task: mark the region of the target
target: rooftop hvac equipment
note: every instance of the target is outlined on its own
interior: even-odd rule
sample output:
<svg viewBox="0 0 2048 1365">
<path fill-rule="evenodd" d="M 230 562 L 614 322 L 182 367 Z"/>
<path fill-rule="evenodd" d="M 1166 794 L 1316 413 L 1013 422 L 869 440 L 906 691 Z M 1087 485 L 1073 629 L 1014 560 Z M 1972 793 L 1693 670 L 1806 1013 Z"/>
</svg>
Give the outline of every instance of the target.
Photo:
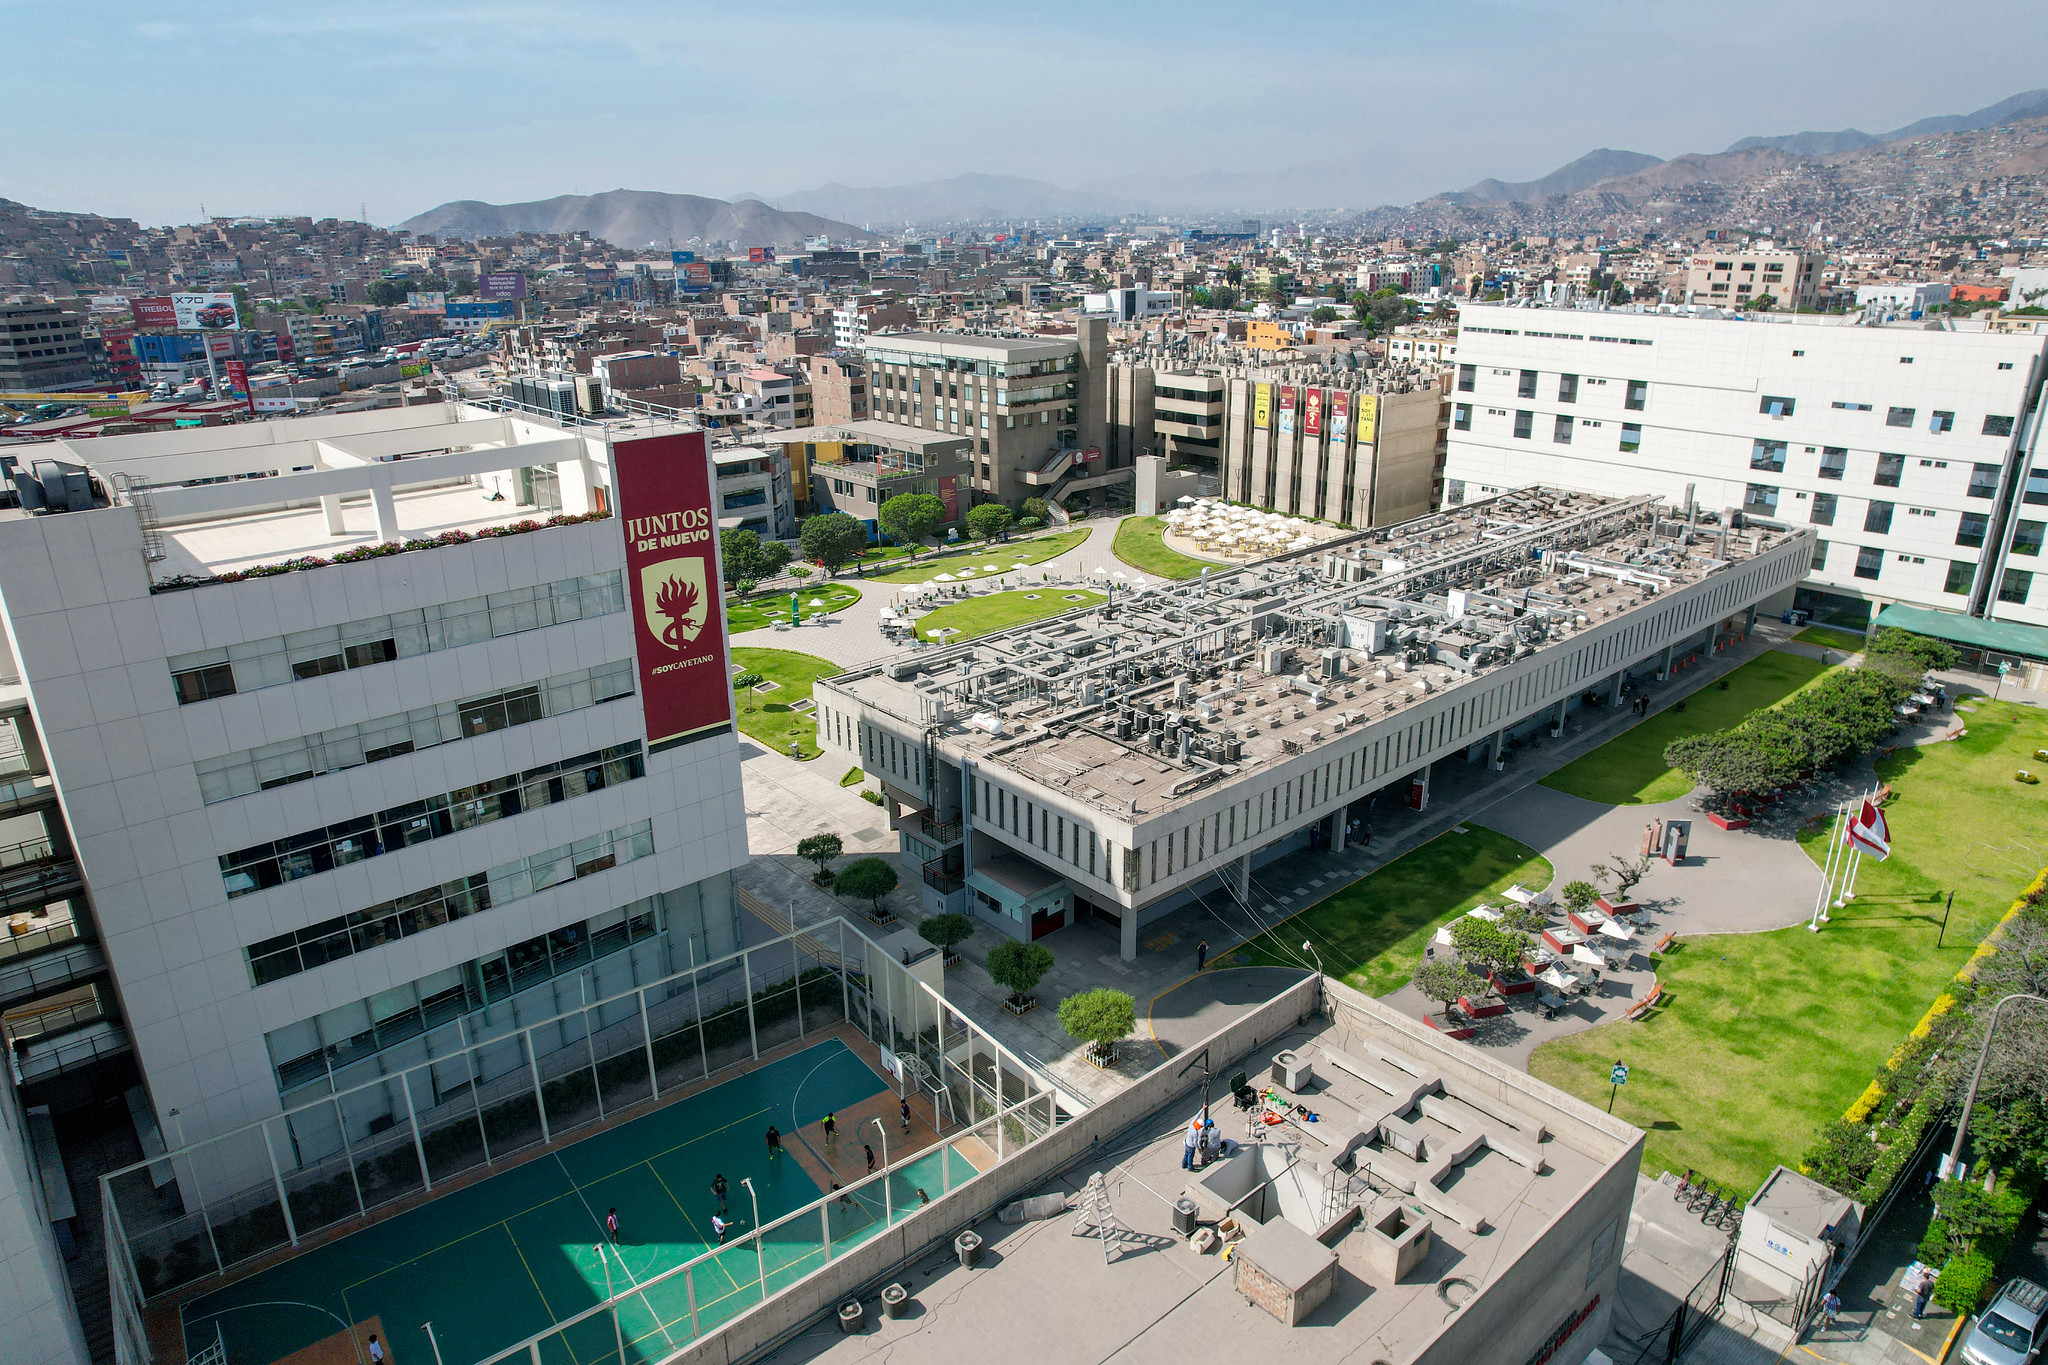
<svg viewBox="0 0 2048 1365">
<path fill-rule="evenodd" d="M 1342 651 L 1336 648 L 1324 648 L 1319 655 L 1322 677 L 1328 679 L 1340 677 L 1343 673 L 1344 659 Z"/>
<path fill-rule="evenodd" d="M 1262 671 L 1271 676 L 1283 675 L 1287 672 L 1293 658 L 1293 650 L 1291 646 L 1278 642 L 1266 642 L 1259 647 L 1259 665 Z"/>
</svg>

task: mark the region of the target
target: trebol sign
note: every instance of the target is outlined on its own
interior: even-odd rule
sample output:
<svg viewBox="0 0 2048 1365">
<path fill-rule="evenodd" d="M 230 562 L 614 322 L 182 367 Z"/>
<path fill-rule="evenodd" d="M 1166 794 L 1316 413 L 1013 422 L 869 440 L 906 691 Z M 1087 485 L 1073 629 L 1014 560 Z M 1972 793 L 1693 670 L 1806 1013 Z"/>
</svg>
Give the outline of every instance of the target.
<svg viewBox="0 0 2048 1365">
<path fill-rule="evenodd" d="M 633 607 L 638 674 L 650 753 L 728 732 L 732 723 L 732 698 L 722 612 L 716 519 L 712 502 L 715 477 L 704 433 L 688 432 L 613 443 L 611 455 L 626 550 L 626 580 Z"/>
</svg>

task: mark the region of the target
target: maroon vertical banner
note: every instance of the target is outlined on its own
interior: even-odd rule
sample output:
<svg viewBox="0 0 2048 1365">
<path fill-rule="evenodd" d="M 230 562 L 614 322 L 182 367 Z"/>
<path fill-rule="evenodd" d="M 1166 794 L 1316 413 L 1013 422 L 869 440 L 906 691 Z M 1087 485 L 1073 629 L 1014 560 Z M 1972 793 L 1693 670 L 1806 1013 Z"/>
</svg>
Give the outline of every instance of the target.
<svg viewBox="0 0 2048 1365">
<path fill-rule="evenodd" d="M 635 623 L 635 650 L 649 753 L 725 733 L 732 727 L 732 695 L 722 612 L 716 517 L 712 500 L 715 484 L 706 436 L 700 431 L 614 442 L 611 448 L 612 469 L 625 542 L 625 584 Z"/>
<path fill-rule="evenodd" d="M 959 519 L 958 479 L 953 477 L 941 477 L 939 481 L 941 497 L 945 512 L 945 518 L 949 523 Z"/>
<path fill-rule="evenodd" d="M 231 394 L 249 402 L 250 410 L 254 411 L 246 362 L 239 360 L 229 360 L 224 363 L 225 378 Z"/>
<path fill-rule="evenodd" d="M 1329 395 L 1327 420 L 1330 438 L 1333 443 L 1341 445 L 1345 442 L 1349 431 L 1350 417 L 1349 392 L 1344 390 L 1332 390 Z"/>
<path fill-rule="evenodd" d="M 1323 415 L 1324 393 L 1323 389 L 1311 387 L 1305 390 L 1304 403 L 1304 434 L 1313 437 L 1321 436 L 1323 428 Z"/>
</svg>

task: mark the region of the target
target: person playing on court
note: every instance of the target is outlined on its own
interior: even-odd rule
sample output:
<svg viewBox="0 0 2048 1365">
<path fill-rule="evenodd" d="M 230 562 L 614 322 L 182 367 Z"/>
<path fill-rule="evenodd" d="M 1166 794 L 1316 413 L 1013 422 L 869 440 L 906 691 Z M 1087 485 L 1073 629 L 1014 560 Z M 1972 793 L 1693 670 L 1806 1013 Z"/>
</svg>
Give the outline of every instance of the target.
<svg viewBox="0 0 2048 1365">
<path fill-rule="evenodd" d="M 836 1118 L 834 1113 L 828 1112 L 822 1120 L 821 1125 L 823 1137 L 829 1144 L 836 1136 Z"/>
<path fill-rule="evenodd" d="M 771 1124 L 767 1129 L 765 1137 L 768 1155 L 771 1160 L 782 1152 L 781 1135 L 775 1126 Z"/>
<path fill-rule="evenodd" d="M 718 1201 L 720 1214 L 726 1213 L 728 1209 L 728 1203 L 729 1185 L 724 1175 L 720 1173 L 715 1175 L 711 1188 Z"/>
<path fill-rule="evenodd" d="M 619 1219 L 616 1207 L 610 1207 L 608 1211 L 604 1223 L 608 1239 L 614 1245 L 618 1245 L 620 1240 Z"/>
<path fill-rule="evenodd" d="M 868 1173 L 873 1173 L 876 1167 L 876 1158 L 872 1145 L 863 1143 L 866 1160 L 866 1168 Z"/>
<path fill-rule="evenodd" d="M 385 1365 L 388 1359 L 385 1347 L 375 1333 L 369 1335 L 368 1342 L 368 1352 L 371 1365 Z"/>
<path fill-rule="evenodd" d="M 713 1215 L 711 1222 L 718 1244 L 723 1245 L 726 1240 L 727 1233 L 736 1224 L 719 1215 Z"/>
<path fill-rule="evenodd" d="M 839 1193 L 838 1203 L 849 1208 L 855 1207 L 850 1194 L 844 1192 L 841 1183 L 835 1180 L 831 1182 L 831 1190 Z"/>
<path fill-rule="evenodd" d="M 903 1132 L 907 1133 L 911 1131 L 912 1123 L 911 1109 L 906 1095 L 900 1102 L 901 1127 Z"/>
<path fill-rule="evenodd" d="M 917 1188 L 916 1193 L 920 1206 L 927 1205 L 930 1201 L 927 1192 L 922 1188 Z"/>
</svg>

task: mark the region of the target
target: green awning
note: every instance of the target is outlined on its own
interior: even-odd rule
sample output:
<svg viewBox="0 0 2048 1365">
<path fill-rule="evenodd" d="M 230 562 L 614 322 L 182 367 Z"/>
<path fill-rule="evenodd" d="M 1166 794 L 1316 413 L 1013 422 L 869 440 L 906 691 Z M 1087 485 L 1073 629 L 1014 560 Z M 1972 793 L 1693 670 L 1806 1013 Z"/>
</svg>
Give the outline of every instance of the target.
<svg viewBox="0 0 2048 1365">
<path fill-rule="evenodd" d="M 1883 609 L 1874 621 L 1876 626 L 1893 627 L 1928 636 L 1968 648 L 1993 651 L 2036 659 L 2048 659 L 2048 628 L 1985 619 L 1901 604 L 1894 604 Z"/>
</svg>

